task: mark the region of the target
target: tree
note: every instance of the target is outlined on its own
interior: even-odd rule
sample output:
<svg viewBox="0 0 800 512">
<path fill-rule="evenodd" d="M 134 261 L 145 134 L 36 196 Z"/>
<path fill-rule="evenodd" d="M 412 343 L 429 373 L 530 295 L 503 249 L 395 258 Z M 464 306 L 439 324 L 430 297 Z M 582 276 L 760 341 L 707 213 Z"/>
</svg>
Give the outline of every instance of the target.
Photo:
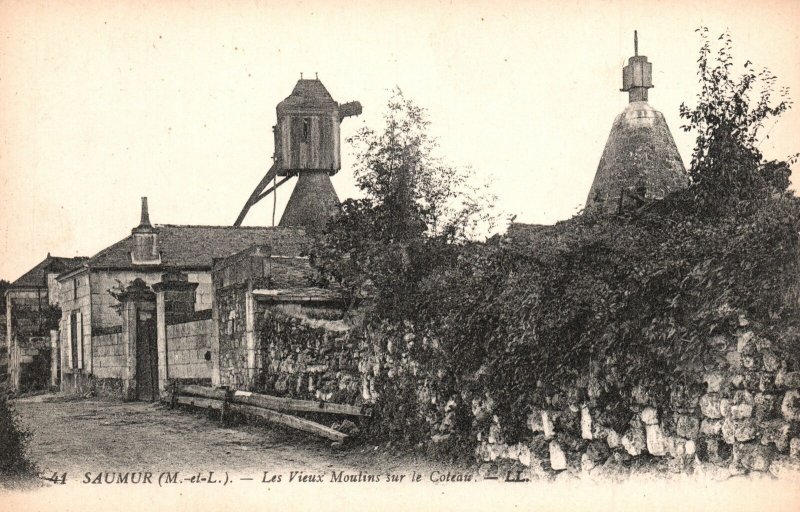
<svg viewBox="0 0 800 512">
<path fill-rule="evenodd" d="M 0 315 L 5 315 L 6 310 L 6 306 L 5 291 L 9 288 L 11 283 L 8 281 L 0 278 Z"/>
<path fill-rule="evenodd" d="M 489 213 L 490 198 L 486 187 L 473 187 L 471 169 L 452 166 L 436 155 L 437 140 L 428 133 L 431 124 L 426 110 L 405 97 L 399 88 L 394 88 L 384 115 L 385 126 L 378 132 L 365 126 L 347 141 L 354 146 L 356 159 L 354 173 L 358 184 L 370 206 L 384 207 L 392 212 L 393 216 L 386 228 L 394 236 L 402 238 L 424 235 L 432 237 L 444 237 L 449 241 L 462 241 L 479 235 L 477 226 L 482 223 L 491 225 L 492 218 Z"/>
<path fill-rule="evenodd" d="M 472 170 L 451 165 L 436 155 L 437 141 L 429 134 L 430 122 L 426 111 L 404 96 L 400 88 L 395 88 L 388 102 L 383 125 L 378 131 L 366 126 L 346 141 L 354 146 L 356 160 L 354 173 L 364 198 L 345 200 L 340 215 L 330 223 L 315 252 L 314 261 L 324 280 L 332 279 L 355 296 L 368 287 L 375 293 L 383 310 L 401 314 L 412 301 L 418 282 L 457 245 L 467 243 L 492 227 L 494 219 L 491 212 L 493 197 L 488 191 L 488 185 L 474 187 Z"/>
<path fill-rule="evenodd" d="M 690 108 L 682 103 L 679 114 L 688 122 L 682 128 L 687 131 L 695 130 L 697 134 L 690 170 L 690 175 L 695 185 L 694 190 L 698 199 L 709 199 L 712 206 L 723 207 L 738 203 L 737 207 L 746 207 L 753 201 L 775 192 L 783 192 L 788 188 L 790 171 L 787 162 L 764 162 L 759 148 L 759 134 L 768 118 L 776 118 L 792 106 L 787 87 L 778 91 L 779 101 L 773 102 L 774 87 L 777 79 L 766 67 L 757 73 L 749 60 L 745 62 L 741 76 L 735 76 L 730 33 L 724 32 L 717 40 L 722 42 L 714 60 L 707 27 L 697 28 L 702 40 L 698 61 L 698 75 L 701 86 L 696 107 Z"/>
</svg>

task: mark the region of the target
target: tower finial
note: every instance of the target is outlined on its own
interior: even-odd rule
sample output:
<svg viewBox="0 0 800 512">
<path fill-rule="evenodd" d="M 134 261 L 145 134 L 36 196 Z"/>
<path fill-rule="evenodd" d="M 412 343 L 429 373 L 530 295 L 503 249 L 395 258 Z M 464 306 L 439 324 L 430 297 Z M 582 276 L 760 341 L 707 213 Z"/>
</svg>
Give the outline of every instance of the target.
<svg viewBox="0 0 800 512">
<path fill-rule="evenodd" d="M 635 56 L 628 58 L 628 63 L 623 69 L 623 87 L 620 91 L 629 92 L 629 102 L 648 101 L 648 89 L 653 87 L 652 82 L 652 64 L 648 61 L 646 56 L 640 56 L 638 52 L 638 31 L 634 30 L 634 44 Z"/>
</svg>

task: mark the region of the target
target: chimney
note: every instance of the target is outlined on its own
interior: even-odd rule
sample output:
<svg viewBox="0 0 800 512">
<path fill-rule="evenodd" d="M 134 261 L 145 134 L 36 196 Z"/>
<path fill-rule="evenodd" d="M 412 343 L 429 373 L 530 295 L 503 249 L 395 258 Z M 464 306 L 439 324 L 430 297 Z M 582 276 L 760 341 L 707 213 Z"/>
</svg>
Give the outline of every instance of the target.
<svg viewBox="0 0 800 512">
<path fill-rule="evenodd" d="M 134 265 L 157 265 L 161 263 L 160 253 L 158 247 L 157 230 L 150 224 L 147 197 L 142 197 L 141 217 L 139 226 L 132 229 L 134 244 L 133 250 L 131 254 L 131 260 Z"/>
</svg>

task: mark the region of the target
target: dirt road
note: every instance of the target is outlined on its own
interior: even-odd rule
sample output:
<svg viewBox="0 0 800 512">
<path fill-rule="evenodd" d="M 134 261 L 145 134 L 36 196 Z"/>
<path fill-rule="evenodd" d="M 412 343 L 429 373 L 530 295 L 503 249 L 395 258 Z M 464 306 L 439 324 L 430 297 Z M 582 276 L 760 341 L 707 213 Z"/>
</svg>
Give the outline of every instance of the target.
<svg viewBox="0 0 800 512">
<path fill-rule="evenodd" d="M 328 442 L 315 437 L 262 426 L 241 425 L 227 427 L 201 413 L 171 409 L 158 403 L 122 402 L 99 398 L 72 400 L 54 394 L 17 399 L 15 406 L 23 423 L 33 434 L 28 454 L 38 465 L 42 473 L 63 472 L 77 473 L 108 471 L 165 471 L 210 470 L 260 474 L 264 471 L 298 469 L 306 472 L 374 470 L 411 465 L 408 460 L 392 460 L 369 452 L 374 448 L 362 446 L 355 449 L 339 450 L 332 448 Z"/>
</svg>

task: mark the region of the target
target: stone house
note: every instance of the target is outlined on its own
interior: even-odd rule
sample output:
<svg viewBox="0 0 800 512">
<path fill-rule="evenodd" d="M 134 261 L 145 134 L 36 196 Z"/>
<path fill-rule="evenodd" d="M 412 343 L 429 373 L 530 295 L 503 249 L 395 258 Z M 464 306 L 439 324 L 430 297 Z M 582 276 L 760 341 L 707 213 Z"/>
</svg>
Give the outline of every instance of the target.
<svg viewBox="0 0 800 512">
<path fill-rule="evenodd" d="M 82 263 L 86 258 L 79 257 L 73 258 L 55 257 L 48 254 L 46 258 L 13 282 L 5 292 L 5 355 L 7 359 L 7 370 L 12 389 L 19 391 L 43 389 L 58 382 L 58 354 L 52 350 L 53 342 L 57 340 L 56 334 L 50 334 L 58 329 L 58 318 L 60 317 L 57 275 Z"/>
<path fill-rule="evenodd" d="M 259 369 L 254 345 L 255 305 L 304 301 L 308 293 L 325 304 L 339 300 L 328 291 L 310 287 L 312 272 L 308 257 L 312 234 L 321 230 L 338 209 L 339 201 L 329 177 L 340 169 L 339 124 L 346 117 L 359 114 L 362 108 L 356 101 L 342 105 L 335 102 L 319 80 L 300 80 L 290 96 L 277 106 L 275 164 L 258 185 L 233 226 L 151 225 L 145 197 L 142 202 L 141 221 L 131 234 L 58 277 L 62 313 L 59 321 L 62 389 L 79 392 L 93 390 L 121 395 L 127 399 L 156 400 L 173 381 L 250 387 Z M 294 175 L 299 177 L 278 227 L 239 227 L 249 208 Z M 225 301 L 226 308 L 215 307 L 218 301 Z M 227 336 L 220 345 L 220 334 Z M 212 270 L 221 277 L 214 280 Z"/>
<path fill-rule="evenodd" d="M 212 274 L 215 293 L 214 322 L 219 369 L 213 385 L 236 389 L 318 400 L 352 403 L 360 396 L 362 384 L 358 366 L 358 341 L 348 335 L 358 320 L 358 312 L 353 312 L 342 294 L 335 288 L 322 288 L 313 285 L 313 272 L 307 258 L 278 247 L 256 246 L 216 262 Z"/>
<path fill-rule="evenodd" d="M 217 355 L 211 327 L 213 296 L 211 272 L 214 261 L 256 245 L 290 248 L 293 254 L 300 254 L 306 245 L 305 231 L 299 228 L 174 225 L 151 225 L 146 198 L 143 198 L 140 224 L 128 236 L 58 276 L 62 312 L 59 324 L 62 378 L 62 390 L 82 393 L 91 390 L 118 395 L 128 399 L 156 400 L 170 378 L 210 384 L 214 378 Z"/>
</svg>

